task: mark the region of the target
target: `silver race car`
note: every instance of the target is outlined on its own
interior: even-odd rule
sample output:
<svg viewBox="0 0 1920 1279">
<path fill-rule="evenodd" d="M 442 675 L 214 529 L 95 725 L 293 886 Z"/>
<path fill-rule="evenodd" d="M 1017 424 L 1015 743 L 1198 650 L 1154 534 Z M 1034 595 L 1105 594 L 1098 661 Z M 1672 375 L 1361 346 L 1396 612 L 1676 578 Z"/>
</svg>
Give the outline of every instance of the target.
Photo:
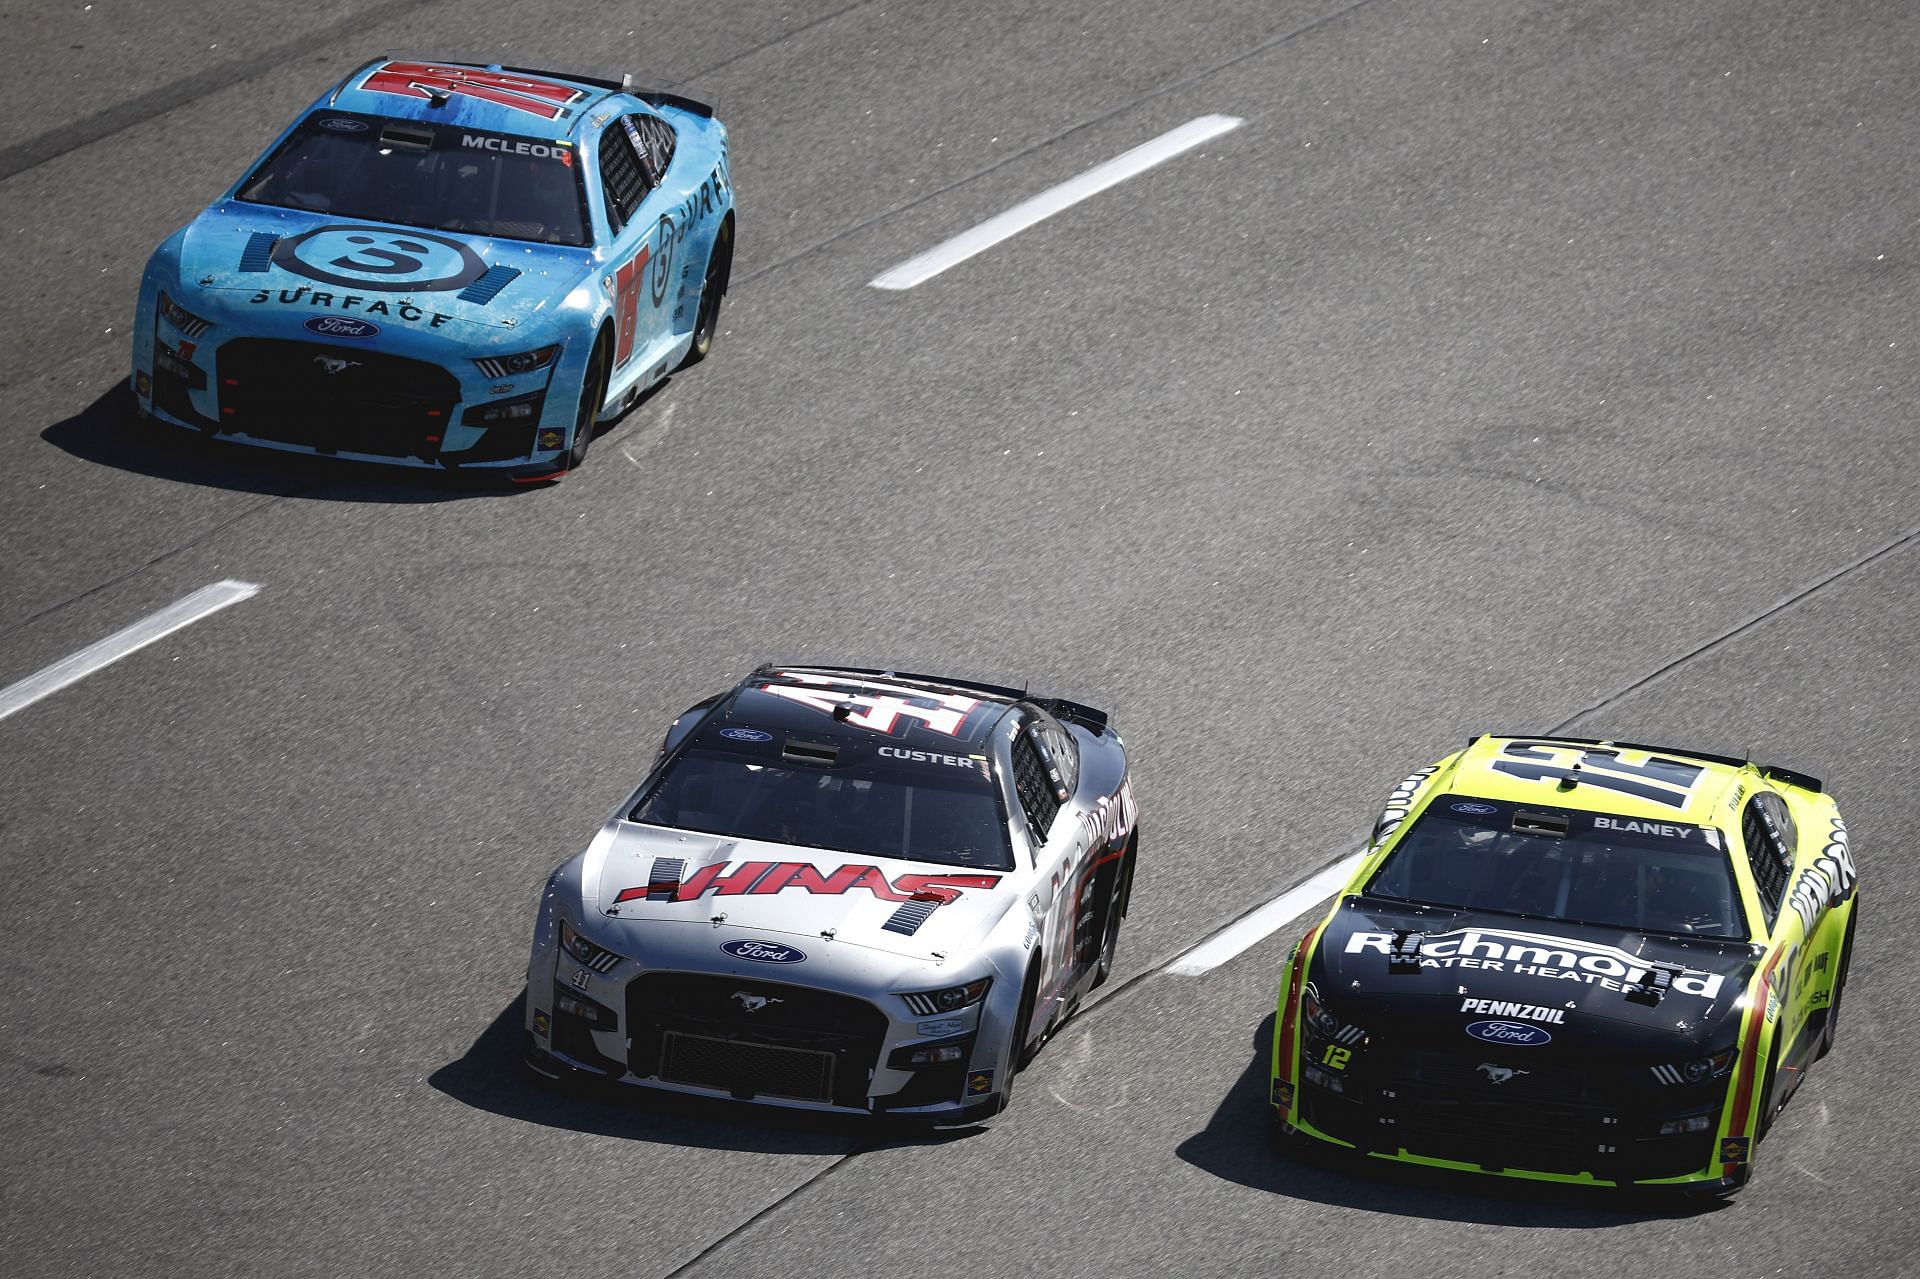
<svg viewBox="0 0 1920 1279">
<path fill-rule="evenodd" d="M 1138 834 L 1126 753 L 1100 710 L 978 683 L 854 668 L 765 667 L 676 719 L 649 776 L 581 852 L 554 872 L 541 898 L 529 967 L 525 1051 L 528 1068 L 550 1079 L 593 1079 L 802 1109 L 896 1115 L 945 1124 L 974 1122 L 1007 1106 L 1016 1072 L 1110 970 L 1133 875 Z"/>
</svg>

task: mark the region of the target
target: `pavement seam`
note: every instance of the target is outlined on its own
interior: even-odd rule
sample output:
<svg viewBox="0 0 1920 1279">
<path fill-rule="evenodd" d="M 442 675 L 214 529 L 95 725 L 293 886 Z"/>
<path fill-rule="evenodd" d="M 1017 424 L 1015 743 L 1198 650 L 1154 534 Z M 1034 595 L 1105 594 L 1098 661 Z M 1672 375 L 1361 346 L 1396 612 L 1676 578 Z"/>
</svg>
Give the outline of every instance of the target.
<svg viewBox="0 0 1920 1279">
<path fill-rule="evenodd" d="M 1775 603 L 1770 607 L 1724 631 L 1633 682 L 1555 724 L 1545 732 L 1549 736 L 1562 733 L 1585 716 L 1602 709 L 1654 683 L 1693 660 L 1750 631 L 1810 597 L 1826 587 L 1920 539 L 1920 528 L 1913 529 L 1887 542 Z M 1162 974 L 1173 962 L 1224 934 L 1284 895 L 1290 888 L 1275 896 L 1265 898 L 1164 960 L 1112 990 L 1107 996 L 1088 1006 L 1082 1016 L 1089 1015 L 1146 978 Z M 1363 840 L 1309 872 L 1299 883 L 1303 883 L 1367 848 L 1369 841 Z"/>
<path fill-rule="evenodd" d="M 348 16 L 299 39 L 280 44 L 251 57 L 234 59 L 103 109 L 80 120 L 40 134 L 0 150 L 0 183 L 138 125 L 158 118 L 220 90 L 258 78 L 340 37 L 427 6 L 437 0 L 391 0 L 384 4 Z"/>
<path fill-rule="evenodd" d="M 0 631 L 0 639 L 5 639 L 62 610 L 132 579 L 168 560 L 195 548 L 216 535 L 281 501 L 304 495 L 319 487 L 316 481 L 287 493 L 269 496 L 205 530 L 189 540 L 113 577 L 98 583 L 75 595 L 45 607 Z"/>
<path fill-rule="evenodd" d="M 346 17 L 299 39 L 281 44 L 250 57 L 235 59 L 106 108 L 72 123 L 0 149 L 0 183 L 141 124 L 164 116 L 220 90 L 257 79 L 343 36 L 441 2 L 437 0 L 390 0 L 386 4 Z M 712 74 L 875 1 L 859 0 L 695 73 L 694 80 Z"/>
<path fill-rule="evenodd" d="M 780 260 L 739 275 L 735 283 L 749 282 L 796 263 L 846 238 L 912 209 L 1044 150 L 1064 140 L 1128 112 L 1142 104 L 1183 89 L 1340 19 L 1381 0 L 1354 0 L 1350 4 L 1261 43 L 1230 58 L 1119 103 L 1106 110 L 953 181 L 869 217 Z"/>
<path fill-rule="evenodd" d="M 1920 528 L 1911 529 L 1782 599 L 1758 614 L 1720 633 L 1643 677 L 1565 718 L 1547 731 L 1551 734 L 1563 732 L 1584 717 L 1599 711 L 1632 694 L 1655 683 L 1691 661 L 1750 631 L 1802 602 L 1828 586 L 1896 552 L 1920 538 Z"/>
<path fill-rule="evenodd" d="M 823 1169 L 794 1186 L 709 1243 L 693 1256 L 665 1275 L 662 1279 L 675 1279 L 689 1272 L 734 1239 L 773 1214 L 807 1190 L 819 1184 L 860 1155 L 879 1147 L 870 1143 L 864 1143 L 836 1158 Z"/>
</svg>

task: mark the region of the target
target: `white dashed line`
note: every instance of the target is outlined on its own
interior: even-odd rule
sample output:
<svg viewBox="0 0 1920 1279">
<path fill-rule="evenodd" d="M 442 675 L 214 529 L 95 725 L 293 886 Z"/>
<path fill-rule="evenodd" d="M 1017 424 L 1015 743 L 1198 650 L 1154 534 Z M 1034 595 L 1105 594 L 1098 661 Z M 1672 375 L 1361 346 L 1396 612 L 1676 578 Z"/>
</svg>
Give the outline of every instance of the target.
<svg viewBox="0 0 1920 1279">
<path fill-rule="evenodd" d="M 0 690 L 0 720 L 5 718 L 107 666 L 203 618 L 256 594 L 261 589 L 257 584 L 228 580 L 211 584 L 19 682 Z"/>
<path fill-rule="evenodd" d="M 1057 213 L 1245 123 L 1241 118 L 1218 115 L 1202 116 L 1048 190 L 873 278 L 869 286 L 889 290 L 907 290 Z"/>
<path fill-rule="evenodd" d="M 1217 933 L 1168 964 L 1163 971 L 1174 976 L 1197 976 L 1205 974 L 1236 957 L 1336 893 L 1352 874 L 1366 854 L 1363 849 L 1328 867 Z"/>
</svg>

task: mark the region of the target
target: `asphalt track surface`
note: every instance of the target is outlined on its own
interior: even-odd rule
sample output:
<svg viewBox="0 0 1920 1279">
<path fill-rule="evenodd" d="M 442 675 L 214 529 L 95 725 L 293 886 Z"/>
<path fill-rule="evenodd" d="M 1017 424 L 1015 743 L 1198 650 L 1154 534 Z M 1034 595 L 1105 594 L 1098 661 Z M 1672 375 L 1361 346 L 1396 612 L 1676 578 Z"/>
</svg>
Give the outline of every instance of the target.
<svg viewBox="0 0 1920 1279">
<path fill-rule="evenodd" d="M 1920 1068 L 1911 962 L 1920 502 L 1915 379 L 1920 12 L 1907 3 L 1226 0 L 1178 5 L 739 4 L 269 3 L 100 3 L 5 14 L 15 59 L 0 115 L 0 220 L 8 265 L 0 365 L 0 687 L 223 578 L 261 591 L 0 722 L 0 1274 L 1013 1275 L 1920 1274 Z M 1709 1208 L 1306 1166 L 1265 1151 L 1259 1058 L 1290 927 L 1206 976 L 1168 976 L 1166 962 L 1353 847 L 1391 782 L 1481 730 L 1566 728 L 1794 762 L 1827 778 L 1851 824 L 1866 895 L 1842 1038 L 1777 1125 L 1749 1190 Z M 766 657 L 871 661 L 1027 681 L 1111 707 L 1134 752 L 1146 842 L 1118 977 L 1034 1063 L 1006 1117 L 941 1141 L 718 1107 L 582 1101 L 528 1089 L 507 1072 L 535 892 L 637 778 L 672 713 Z M 537 65 L 631 66 L 707 85 L 734 131 L 741 251 L 715 357 L 638 405 L 563 485 L 506 494 L 173 443 L 125 428 L 125 335 L 141 262 L 307 100 L 368 54 L 478 51 Z M 1248 123 L 904 293 L 867 287 L 878 272 L 1148 138 L 1212 112 Z"/>
</svg>

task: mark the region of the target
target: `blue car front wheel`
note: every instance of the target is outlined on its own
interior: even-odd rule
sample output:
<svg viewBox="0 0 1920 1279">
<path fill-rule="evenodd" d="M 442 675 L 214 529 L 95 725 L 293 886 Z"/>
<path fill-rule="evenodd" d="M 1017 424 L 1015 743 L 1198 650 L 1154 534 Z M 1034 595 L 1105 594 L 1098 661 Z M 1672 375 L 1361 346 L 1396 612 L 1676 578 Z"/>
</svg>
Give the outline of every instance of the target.
<svg viewBox="0 0 1920 1279">
<path fill-rule="evenodd" d="M 596 431 L 599 409 L 605 395 L 608 376 L 607 358 L 609 346 L 603 337 L 597 341 L 584 378 L 568 460 L 569 470 L 577 469 L 583 465 Z"/>
<path fill-rule="evenodd" d="M 710 352 L 717 329 L 718 317 L 728 284 L 733 252 L 732 221 L 730 216 L 722 224 L 710 253 L 691 345 L 681 367 L 690 366 L 705 358 Z"/>
</svg>

